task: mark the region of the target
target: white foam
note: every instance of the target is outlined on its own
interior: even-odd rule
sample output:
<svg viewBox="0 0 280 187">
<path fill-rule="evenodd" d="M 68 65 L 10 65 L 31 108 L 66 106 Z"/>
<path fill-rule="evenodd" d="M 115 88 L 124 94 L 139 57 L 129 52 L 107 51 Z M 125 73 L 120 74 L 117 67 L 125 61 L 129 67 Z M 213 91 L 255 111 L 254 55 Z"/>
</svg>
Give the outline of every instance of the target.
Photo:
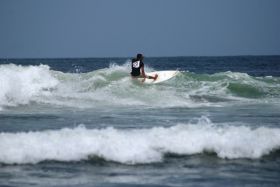
<svg viewBox="0 0 280 187">
<path fill-rule="evenodd" d="M 43 94 L 43 92 L 48 92 L 48 89 L 55 87 L 58 83 L 58 80 L 53 77 L 50 72 L 49 67 L 45 65 L 35 66 L 23 66 L 10 64 L 8 65 L 0 65 L 0 107 L 7 106 L 15 106 L 19 104 L 27 104 L 31 101 L 32 97 L 34 97 Z"/>
<path fill-rule="evenodd" d="M 112 128 L 100 129 L 88 129 L 82 126 L 72 129 L 66 128 L 59 130 L 52 130 L 37 132 L 5 133 L 0 133 L 0 163 L 13 164 L 36 163 L 46 160 L 69 161 L 78 161 L 86 159 L 91 156 L 96 156 L 101 157 L 109 161 L 114 161 L 127 164 L 148 163 L 159 162 L 163 161 L 164 155 L 170 153 L 184 155 L 188 155 L 200 153 L 207 151 L 215 152 L 221 158 L 227 158 L 231 159 L 238 158 L 248 158 L 253 159 L 261 157 L 280 147 L 280 129 L 261 127 L 254 129 L 244 126 L 230 126 L 225 124 L 216 126 L 206 117 L 202 117 L 197 123 L 191 124 L 180 124 L 169 128 L 159 127 L 148 129 L 120 130 Z"/>
</svg>

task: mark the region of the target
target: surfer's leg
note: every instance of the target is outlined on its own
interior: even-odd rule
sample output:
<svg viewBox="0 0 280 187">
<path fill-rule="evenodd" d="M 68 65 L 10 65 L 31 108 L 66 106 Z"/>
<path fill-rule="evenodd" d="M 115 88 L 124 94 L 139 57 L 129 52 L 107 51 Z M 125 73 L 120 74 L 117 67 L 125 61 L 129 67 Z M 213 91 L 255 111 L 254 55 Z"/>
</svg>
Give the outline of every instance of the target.
<svg viewBox="0 0 280 187">
<path fill-rule="evenodd" d="M 156 76 L 148 76 L 148 79 L 152 79 L 156 80 L 158 76 L 158 74 L 154 75 Z"/>
<path fill-rule="evenodd" d="M 158 77 L 158 74 L 156 74 L 154 78 L 155 81 Z"/>
</svg>

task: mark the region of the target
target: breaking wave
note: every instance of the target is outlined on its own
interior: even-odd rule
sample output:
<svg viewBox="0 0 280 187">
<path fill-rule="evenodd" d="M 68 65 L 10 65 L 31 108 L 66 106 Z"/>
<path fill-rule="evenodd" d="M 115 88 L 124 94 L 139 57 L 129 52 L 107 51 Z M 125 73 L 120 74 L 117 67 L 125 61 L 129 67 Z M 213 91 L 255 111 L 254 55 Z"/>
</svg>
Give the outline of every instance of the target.
<svg viewBox="0 0 280 187">
<path fill-rule="evenodd" d="M 186 155 L 199 154 L 206 152 L 212 152 L 216 153 L 218 157 L 231 159 L 244 158 L 255 159 L 271 153 L 271 152 L 280 148 L 280 129 L 274 128 L 259 127 L 254 129 L 246 126 L 234 126 L 227 124 L 214 125 L 207 117 L 203 116 L 194 123 L 180 124 L 170 127 L 156 127 L 148 129 L 116 129 L 111 127 L 102 129 L 88 129 L 82 126 L 74 128 L 66 128 L 58 130 L 50 130 L 34 132 L 0 133 L 0 163 L 9 164 L 17 164 L 36 163 L 49 160 L 62 161 L 79 161 L 89 159 L 93 157 L 99 157 L 107 161 L 112 161 L 127 164 L 134 164 L 163 162 L 166 154 Z"/>
<path fill-rule="evenodd" d="M 0 80 L 1 84 L 0 95 L 0 107 L 24 105 L 32 103 L 39 103 L 83 108 L 92 107 L 99 107 L 105 105 L 116 106 L 125 105 L 140 105 L 156 107 L 192 107 L 212 105 L 217 105 L 222 102 L 251 100 L 256 101 L 256 99 L 267 100 L 274 99 L 279 100 L 280 92 L 280 78 L 276 77 L 252 77 L 245 73 L 231 72 L 225 72 L 213 74 L 198 74 L 187 72 L 182 72 L 174 78 L 161 84 L 153 85 L 143 85 L 135 83 L 128 75 L 130 69 L 128 63 L 123 65 L 111 65 L 107 68 L 93 71 L 88 73 L 65 73 L 58 71 L 51 70 L 49 66 L 45 65 L 33 66 L 24 66 L 11 64 L 5 65 L 0 65 Z M 153 69 L 147 67 L 146 71 L 152 71 Z"/>
</svg>

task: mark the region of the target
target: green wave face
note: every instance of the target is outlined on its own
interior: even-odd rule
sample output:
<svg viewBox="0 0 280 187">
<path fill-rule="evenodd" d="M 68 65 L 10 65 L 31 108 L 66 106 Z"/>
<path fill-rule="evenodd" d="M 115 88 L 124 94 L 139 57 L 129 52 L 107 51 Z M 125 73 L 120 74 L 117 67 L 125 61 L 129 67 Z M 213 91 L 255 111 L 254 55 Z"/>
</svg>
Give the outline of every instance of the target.
<svg viewBox="0 0 280 187">
<path fill-rule="evenodd" d="M 276 77 L 252 77 L 245 73 L 229 72 L 222 72 L 224 73 L 219 73 L 211 75 L 203 74 L 204 75 L 198 74 L 186 73 L 184 78 L 189 80 L 191 82 L 197 81 L 199 86 L 207 85 L 211 87 L 211 85 L 213 90 L 218 89 L 224 89 L 228 95 L 246 98 L 268 98 L 279 97 L 280 91 L 280 79 Z"/>
</svg>

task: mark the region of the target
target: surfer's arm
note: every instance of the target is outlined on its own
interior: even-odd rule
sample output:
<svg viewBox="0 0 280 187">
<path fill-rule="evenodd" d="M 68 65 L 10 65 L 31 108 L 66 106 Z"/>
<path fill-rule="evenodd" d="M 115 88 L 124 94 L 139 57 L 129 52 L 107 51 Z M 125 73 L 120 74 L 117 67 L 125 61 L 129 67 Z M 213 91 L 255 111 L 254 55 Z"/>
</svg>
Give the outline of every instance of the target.
<svg viewBox="0 0 280 187">
<path fill-rule="evenodd" d="M 141 67 L 141 73 L 145 81 L 146 78 L 151 79 L 152 79 L 156 80 L 158 76 L 157 75 L 155 76 L 148 76 L 145 74 L 144 65 Z"/>
<path fill-rule="evenodd" d="M 147 77 L 144 70 L 144 64 L 141 68 L 141 75 L 144 77 L 142 78 L 147 78 Z"/>
</svg>

